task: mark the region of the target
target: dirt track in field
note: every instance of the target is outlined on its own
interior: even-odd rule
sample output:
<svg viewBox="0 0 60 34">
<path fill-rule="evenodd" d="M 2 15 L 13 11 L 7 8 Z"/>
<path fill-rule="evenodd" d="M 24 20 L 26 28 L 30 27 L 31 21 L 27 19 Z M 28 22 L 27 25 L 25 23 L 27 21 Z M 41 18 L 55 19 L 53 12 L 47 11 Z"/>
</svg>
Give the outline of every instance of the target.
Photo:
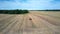
<svg viewBox="0 0 60 34">
<path fill-rule="evenodd" d="M 60 15 L 59 17 L 60 12 L 42 12 L 34 11 L 30 11 L 30 13 L 29 14 L 21 15 L 14 15 L 4 14 L 0 14 L 0 34 L 60 34 Z"/>
</svg>

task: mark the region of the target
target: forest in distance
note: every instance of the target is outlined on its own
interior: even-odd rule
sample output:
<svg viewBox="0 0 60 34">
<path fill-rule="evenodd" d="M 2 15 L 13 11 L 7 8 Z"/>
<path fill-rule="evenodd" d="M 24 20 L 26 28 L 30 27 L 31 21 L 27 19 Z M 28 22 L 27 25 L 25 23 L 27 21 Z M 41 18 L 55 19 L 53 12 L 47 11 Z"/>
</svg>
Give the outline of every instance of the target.
<svg viewBox="0 0 60 34">
<path fill-rule="evenodd" d="M 29 10 L 32 11 L 60 11 L 60 9 L 48 9 L 46 10 Z"/>
<path fill-rule="evenodd" d="M 19 10 L 17 9 L 15 10 L 0 10 L 0 14 L 24 14 L 29 13 L 29 10 Z M 60 10 L 30 10 L 31 11 L 51 11 L 55 12 L 56 11 L 60 11 Z"/>
<path fill-rule="evenodd" d="M 0 14 L 25 14 L 30 12 L 27 10 L 0 10 Z"/>
</svg>

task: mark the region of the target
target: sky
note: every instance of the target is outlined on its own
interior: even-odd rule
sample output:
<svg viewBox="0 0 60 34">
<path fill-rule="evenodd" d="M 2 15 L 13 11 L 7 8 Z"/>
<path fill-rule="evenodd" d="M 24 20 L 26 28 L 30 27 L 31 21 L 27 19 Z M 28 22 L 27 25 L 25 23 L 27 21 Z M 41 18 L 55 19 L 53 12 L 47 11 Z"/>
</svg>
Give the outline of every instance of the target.
<svg viewBox="0 0 60 34">
<path fill-rule="evenodd" d="M 53 9 L 60 9 L 60 0 L 0 0 L 0 10 L 6 10 L 6 9 L 10 10 L 15 9 L 21 9 L 34 10 L 40 10 Z"/>
</svg>

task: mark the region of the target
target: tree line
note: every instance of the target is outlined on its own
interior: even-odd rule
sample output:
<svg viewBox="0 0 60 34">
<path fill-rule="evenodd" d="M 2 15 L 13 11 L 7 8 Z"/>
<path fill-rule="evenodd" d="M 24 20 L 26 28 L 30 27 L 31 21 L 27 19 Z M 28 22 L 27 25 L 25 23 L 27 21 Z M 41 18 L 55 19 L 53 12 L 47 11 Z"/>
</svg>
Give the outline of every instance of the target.
<svg viewBox="0 0 60 34">
<path fill-rule="evenodd" d="M 29 13 L 29 11 L 27 10 L 0 10 L 0 14 L 22 14 Z"/>
</svg>

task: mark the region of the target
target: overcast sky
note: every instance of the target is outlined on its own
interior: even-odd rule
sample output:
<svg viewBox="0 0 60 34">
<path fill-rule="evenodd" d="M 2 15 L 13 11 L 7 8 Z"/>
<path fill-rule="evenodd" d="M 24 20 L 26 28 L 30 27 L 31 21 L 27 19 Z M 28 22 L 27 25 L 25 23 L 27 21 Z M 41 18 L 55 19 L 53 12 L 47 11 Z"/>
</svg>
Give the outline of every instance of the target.
<svg viewBox="0 0 60 34">
<path fill-rule="evenodd" d="M 60 9 L 60 0 L 0 0 L 0 9 L 23 9 L 34 10 L 38 10 L 51 9 Z"/>
</svg>

